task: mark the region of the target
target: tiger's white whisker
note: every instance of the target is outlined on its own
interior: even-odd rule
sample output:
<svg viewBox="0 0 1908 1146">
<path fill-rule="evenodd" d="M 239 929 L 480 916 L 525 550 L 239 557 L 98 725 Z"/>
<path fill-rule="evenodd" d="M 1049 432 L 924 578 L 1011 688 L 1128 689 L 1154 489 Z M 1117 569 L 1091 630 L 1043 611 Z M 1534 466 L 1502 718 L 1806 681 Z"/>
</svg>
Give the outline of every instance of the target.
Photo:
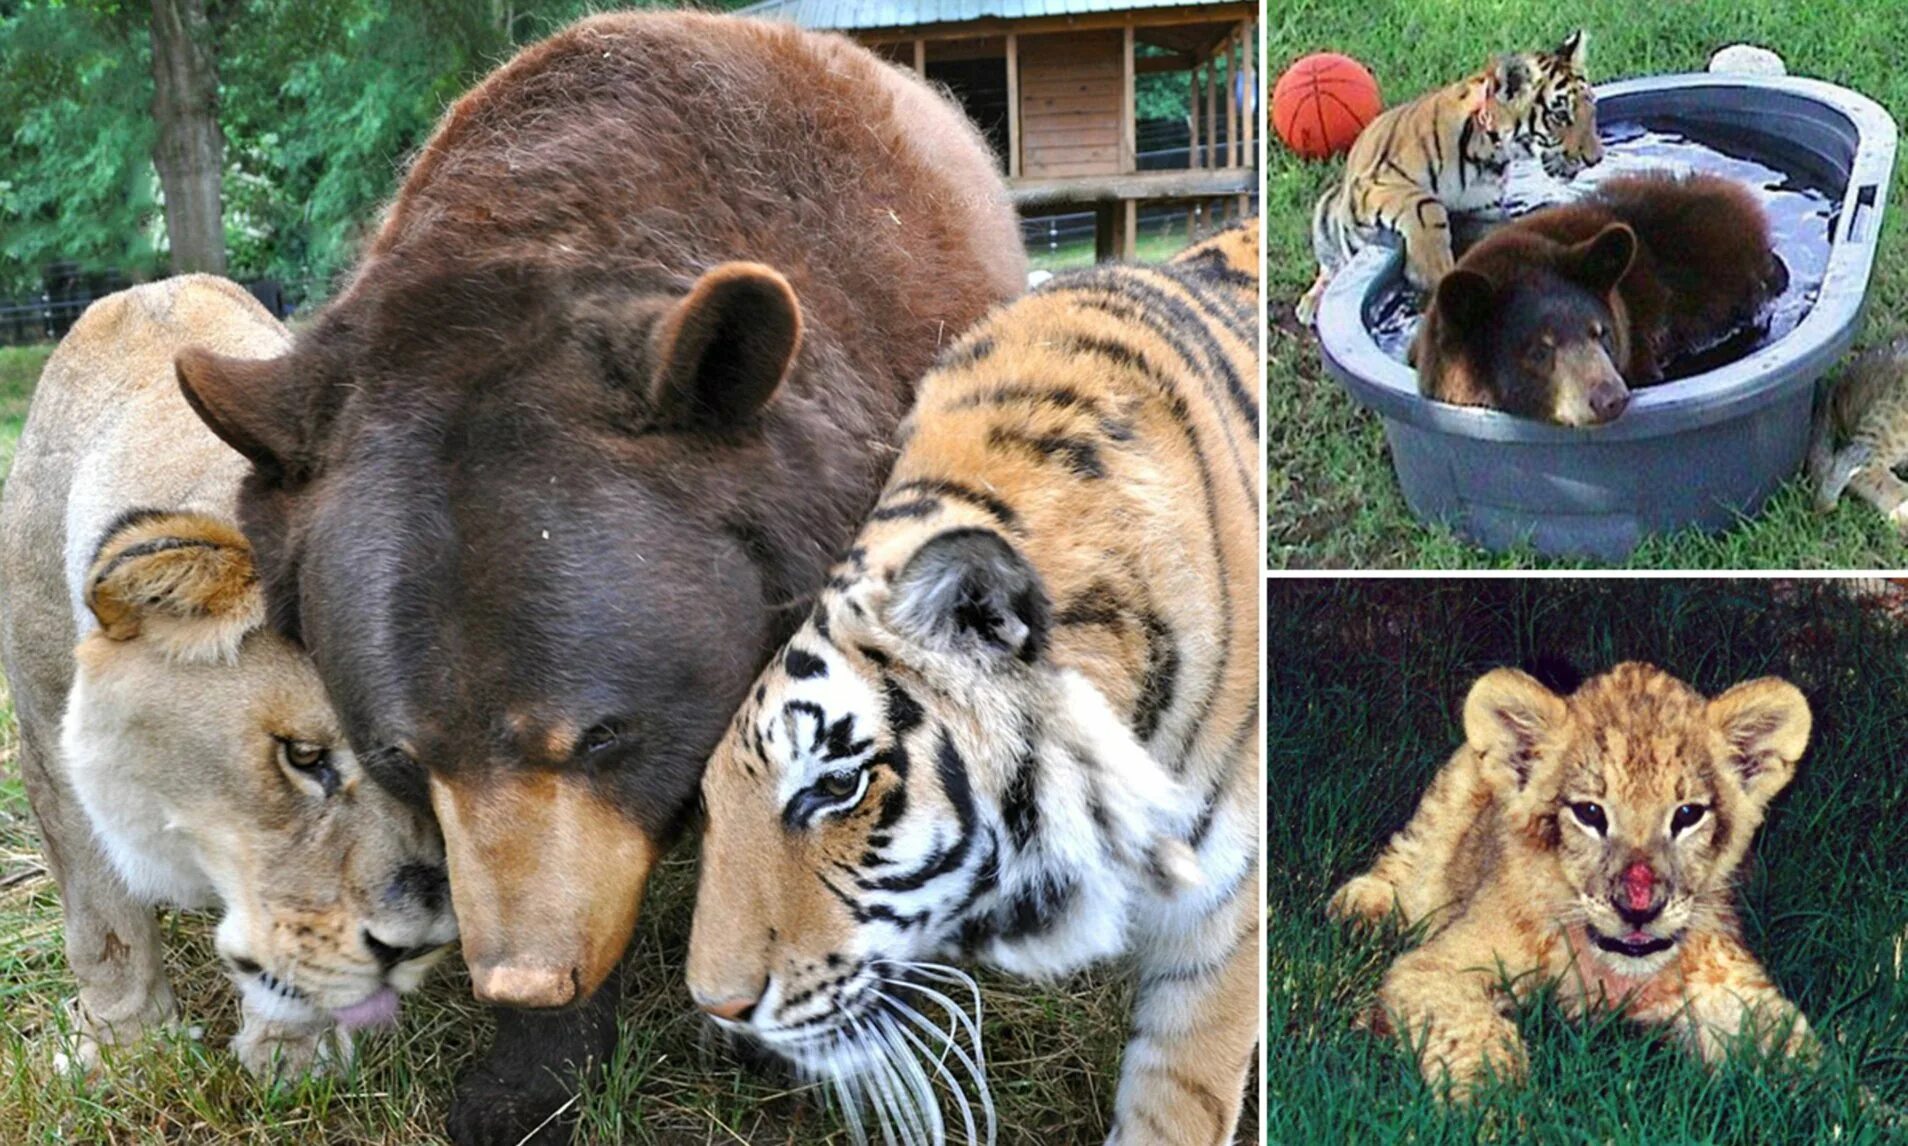
<svg viewBox="0 0 1908 1146">
<path fill-rule="evenodd" d="M 946 1064 L 947 1052 L 959 1049 L 945 1032 L 934 1032 L 939 1036 L 944 1049 L 936 1051 L 903 1023 L 892 1023 L 892 1031 L 928 1058 L 939 1076 L 947 1085 L 949 1092 L 959 1104 L 964 1128 L 969 1146 L 977 1146 L 980 1140 L 971 1102 L 952 1071 Z M 883 993 L 882 997 L 890 1006 L 901 1007 L 906 1006 Z M 987 1141 L 993 1143 L 994 1127 L 990 1121 Z"/>
<path fill-rule="evenodd" d="M 906 1002 L 883 993 L 882 998 L 897 1014 L 944 1041 L 948 1049 L 961 1063 L 974 1083 L 975 1091 L 981 1102 L 988 1129 L 987 1141 L 991 1146 L 996 1136 L 996 1116 L 989 1086 L 986 1079 L 983 1061 L 969 1055 L 947 1031 L 937 1027 L 925 1016 Z"/>
</svg>

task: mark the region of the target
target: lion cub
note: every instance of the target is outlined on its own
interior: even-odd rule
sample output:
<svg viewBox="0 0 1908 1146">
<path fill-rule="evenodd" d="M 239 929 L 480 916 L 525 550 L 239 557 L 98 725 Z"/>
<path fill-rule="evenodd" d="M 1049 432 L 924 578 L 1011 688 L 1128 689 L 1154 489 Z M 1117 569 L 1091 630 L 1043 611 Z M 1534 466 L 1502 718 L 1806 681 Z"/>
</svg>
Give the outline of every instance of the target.
<svg viewBox="0 0 1908 1146">
<path fill-rule="evenodd" d="M 1573 1014 L 1614 1007 L 1640 1023 L 1668 1026 L 1705 1061 L 1719 1060 L 1741 1032 L 1792 1055 L 1813 1053 L 1808 1023 L 1774 986 L 1740 938 L 1729 885 L 1770 800 L 1787 785 L 1808 740 L 1812 715 L 1800 690 L 1777 678 L 1754 679 L 1709 700 L 1654 666 L 1627 662 L 1562 698 L 1522 671 L 1496 669 L 1475 682 L 1464 707 L 1465 744 L 1436 776 L 1412 818 L 1371 870 L 1341 886 L 1328 907 L 1334 918 L 1376 921 L 1397 908 L 1407 925 L 1429 921 L 1426 941 L 1394 962 L 1379 993 L 1385 1014 L 1420 1050 L 1420 1069 L 1428 1083 L 1448 1075 L 1451 1098 L 1462 1102 L 1487 1070 L 1502 1078 L 1522 1077 L 1527 1060 L 1509 1011 L 1516 998 L 1557 981 L 1560 1003 Z"/>
</svg>

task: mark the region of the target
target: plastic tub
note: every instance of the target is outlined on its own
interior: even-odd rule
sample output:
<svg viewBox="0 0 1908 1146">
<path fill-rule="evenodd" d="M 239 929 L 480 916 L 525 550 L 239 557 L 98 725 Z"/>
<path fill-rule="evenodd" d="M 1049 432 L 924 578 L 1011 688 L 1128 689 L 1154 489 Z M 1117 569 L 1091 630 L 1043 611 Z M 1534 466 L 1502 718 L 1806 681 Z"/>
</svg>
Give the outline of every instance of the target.
<svg viewBox="0 0 1908 1146">
<path fill-rule="evenodd" d="M 1814 382 L 1848 349 L 1858 330 L 1896 150 L 1896 126 L 1879 104 L 1850 90 L 1808 79 L 1701 74 L 1627 80 L 1597 88 L 1600 123 L 1661 123 L 1720 150 L 1744 150 L 1825 192 L 1840 205 L 1833 223 L 1827 267 L 1816 303 L 1789 334 L 1713 371 L 1635 391 L 1627 411 L 1606 426 L 1575 430 L 1420 397 L 1413 370 L 1382 351 L 1370 332 L 1380 298 L 1402 275 L 1402 253 L 1370 247 L 1337 274 L 1320 304 L 1318 330 L 1325 367 L 1357 401 L 1381 415 L 1405 500 L 1419 518 L 1443 522 L 1479 545 L 1500 550 L 1527 541 L 1543 554 L 1621 561 L 1645 535 L 1693 525 L 1713 531 L 1758 511 L 1775 488 L 1801 465 L 1807 446 Z"/>
</svg>

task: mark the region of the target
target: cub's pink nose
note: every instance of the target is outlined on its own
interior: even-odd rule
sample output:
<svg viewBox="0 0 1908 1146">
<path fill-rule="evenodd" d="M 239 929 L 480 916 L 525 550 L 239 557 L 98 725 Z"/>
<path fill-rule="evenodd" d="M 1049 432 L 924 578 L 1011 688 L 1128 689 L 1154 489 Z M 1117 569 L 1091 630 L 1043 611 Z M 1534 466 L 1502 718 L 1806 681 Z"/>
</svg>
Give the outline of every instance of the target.
<svg viewBox="0 0 1908 1146">
<path fill-rule="evenodd" d="M 735 997 L 717 1001 L 705 1001 L 698 999 L 698 1005 L 701 1010 L 714 1017 L 738 1023 L 747 1022 L 759 1000 L 753 997 Z"/>
<path fill-rule="evenodd" d="M 1653 897 L 1654 872 L 1646 861 L 1636 861 L 1623 872 L 1622 879 L 1628 907 L 1634 911 L 1646 911 L 1651 905 Z"/>
</svg>

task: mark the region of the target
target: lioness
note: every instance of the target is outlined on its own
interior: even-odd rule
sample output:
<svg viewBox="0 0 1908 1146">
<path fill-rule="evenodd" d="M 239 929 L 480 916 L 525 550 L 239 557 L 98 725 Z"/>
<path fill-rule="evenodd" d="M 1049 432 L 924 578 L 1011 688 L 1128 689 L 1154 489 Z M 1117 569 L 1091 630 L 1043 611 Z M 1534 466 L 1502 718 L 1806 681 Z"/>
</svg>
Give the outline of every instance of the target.
<svg viewBox="0 0 1908 1146">
<path fill-rule="evenodd" d="M 1711 701 L 1654 666 L 1627 662 L 1562 698 L 1525 673 L 1499 668 L 1475 682 L 1464 707 L 1465 744 L 1434 779 L 1415 814 L 1371 870 L 1340 887 L 1328 906 L 1334 918 L 1382 919 L 1396 907 L 1408 925 L 1429 919 L 1429 938 L 1392 964 L 1379 991 L 1386 1017 L 1420 1048 L 1420 1069 L 1428 1083 L 1448 1075 L 1452 1099 L 1465 1100 L 1487 1068 L 1501 1078 L 1522 1076 L 1526 1059 L 1503 986 L 1520 995 L 1557 981 L 1560 1004 L 1575 1014 L 1612 1006 L 1641 1023 L 1667 1025 L 1705 1061 L 1718 1060 L 1741 1034 L 1792 1055 L 1815 1049 L 1808 1025 L 1742 944 L 1729 885 L 1770 800 L 1789 783 L 1810 734 L 1811 712 L 1799 689 L 1774 677 L 1739 684 Z"/>
<path fill-rule="evenodd" d="M 215 944 L 244 1001 L 235 1052 L 251 1071 L 298 1071 L 350 1050 L 349 1028 L 386 1021 L 455 934 L 439 838 L 429 822 L 363 776 L 310 661 L 297 646 L 264 626 L 264 605 L 248 546 L 231 519 L 245 462 L 206 429 L 179 393 L 172 359 L 181 346 L 217 344 L 242 357 L 281 354 L 287 332 L 242 289 L 221 279 L 189 275 L 119 293 L 92 305 L 46 363 L 0 508 L 0 645 L 20 724 L 22 772 L 65 912 L 67 955 L 79 984 L 79 1060 L 94 1067 L 100 1045 L 123 1041 L 175 1017 L 151 905 L 222 906 Z"/>
</svg>

